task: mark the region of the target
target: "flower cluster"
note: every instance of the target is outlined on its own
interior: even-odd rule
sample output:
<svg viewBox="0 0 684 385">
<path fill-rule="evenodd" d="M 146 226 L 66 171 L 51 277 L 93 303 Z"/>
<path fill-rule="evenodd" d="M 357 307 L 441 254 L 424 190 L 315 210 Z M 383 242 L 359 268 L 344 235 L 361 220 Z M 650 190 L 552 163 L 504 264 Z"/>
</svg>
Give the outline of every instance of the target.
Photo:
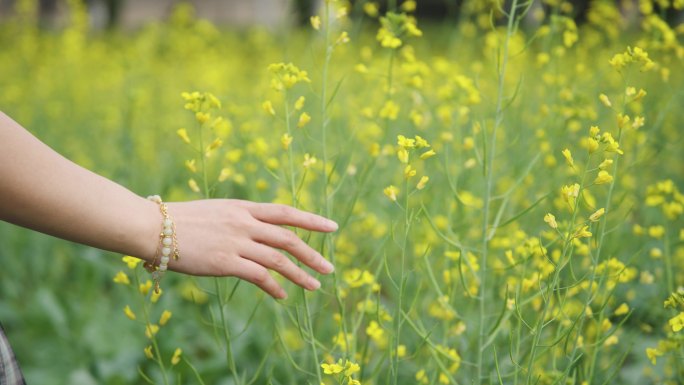
<svg viewBox="0 0 684 385">
<path fill-rule="evenodd" d="M 331 363 L 324 363 L 320 365 L 326 375 L 336 376 L 340 385 L 361 385 L 360 381 L 353 378 L 354 375 L 360 371 L 360 366 L 356 363 L 346 360 L 339 359 L 337 362 Z"/>
<path fill-rule="evenodd" d="M 382 47 L 394 49 L 401 47 L 407 37 L 418 37 L 422 36 L 422 31 L 417 27 L 415 18 L 404 13 L 398 13 L 388 12 L 385 16 L 380 18 L 381 26 L 378 31 L 376 37 Z"/>
</svg>

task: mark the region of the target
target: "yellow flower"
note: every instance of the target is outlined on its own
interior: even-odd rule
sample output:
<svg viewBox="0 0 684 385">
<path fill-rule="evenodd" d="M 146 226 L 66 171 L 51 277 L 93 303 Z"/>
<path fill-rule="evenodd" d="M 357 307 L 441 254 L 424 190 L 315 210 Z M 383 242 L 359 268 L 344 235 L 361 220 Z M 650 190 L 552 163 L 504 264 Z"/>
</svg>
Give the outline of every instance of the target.
<svg viewBox="0 0 684 385">
<path fill-rule="evenodd" d="M 160 287 L 158 291 L 154 290 L 153 289 L 151 297 L 150 299 L 152 303 L 157 303 L 163 293 L 163 291 Z"/>
<path fill-rule="evenodd" d="M 426 185 L 429 180 L 429 177 L 427 176 L 422 176 L 417 185 L 416 184 L 416 188 L 419 190 L 422 190 Z"/>
<path fill-rule="evenodd" d="M 142 260 L 138 258 L 131 256 L 124 256 L 122 259 L 123 262 L 126 263 L 129 269 L 135 269 L 136 267 Z"/>
<path fill-rule="evenodd" d="M 415 138 L 415 144 L 416 148 L 423 148 L 430 147 L 430 145 L 425 139 L 418 135 L 416 135 Z"/>
<path fill-rule="evenodd" d="M 561 190 L 561 194 L 564 200 L 568 203 L 572 205 L 574 205 L 575 199 L 578 197 L 580 185 L 576 183 L 575 184 L 562 186 Z"/>
<path fill-rule="evenodd" d="M 304 106 L 305 102 L 305 97 L 303 96 L 301 96 L 295 101 L 294 108 L 297 111 L 301 110 Z"/>
<path fill-rule="evenodd" d="M 293 141 L 293 137 L 287 133 L 284 133 L 281 138 L 281 143 L 284 150 L 287 150 L 292 142 Z"/>
<path fill-rule="evenodd" d="M 151 339 L 159 330 L 159 326 L 155 324 L 148 324 L 146 327 L 145 334 L 148 339 Z"/>
<path fill-rule="evenodd" d="M 547 213 L 544 217 L 544 222 L 546 222 L 551 228 L 556 229 L 557 229 L 558 225 L 557 223 L 554 215 L 550 213 Z"/>
<path fill-rule="evenodd" d="M 177 134 L 183 142 L 187 143 L 185 144 L 190 144 L 191 142 L 186 129 L 185 128 L 181 128 L 177 130 Z"/>
<path fill-rule="evenodd" d="M 607 95 L 606 95 L 602 93 L 599 96 L 600 101 L 607 107 L 611 107 L 612 105 L 612 104 Z"/>
<path fill-rule="evenodd" d="M 589 216 L 590 221 L 595 222 L 599 220 L 604 214 L 605 212 L 605 208 L 600 208 L 592 214 Z"/>
<path fill-rule="evenodd" d="M 172 314 L 170 311 L 166 310 L 165 309 L 160 317 L 159 325 L 164 326 L 168 321 L 171 318 Z"/>
<path fill-rule="evenodd" d="M 592 236 L 592 234 L 589 230 L 588 232 L 588 226 L 583 226 L 578 230 L 577 230 L 573 237 L 576 238 L 587 238 Z"/>
<path fill-rule="evenodd" d="M 398 135 L 397 138 L 397 145 L 405 149 L 412 148 L 416 147 L 416 141 L 415 139 L 407 138 L 403 135 Z"/>
<path fill-rule="evenodd" d="M 131 284 L 129 278 L 125 272 L 121 271 L 120 271 L 114 276 L 113 280 L 116 284 L 117 283 L 125 285 Z"/>
<path fill-rule="evenodd" d="M 677 332 L 681 331 L 684 327 L 684 312 L 680 312 L 679 314 L 668 321 L 668 323 L 672 329 L 672 331 L 676 333 Z"/>
<path fill-rule="evenodd" d="M 605 339 L 605 340 L 603 344 L 604 347 L 612 346 L 617 344 L 619 340 L 617 336 L 616 335 L 612 335 Z"/>
<path fill-rule="evenodd" d="M 300 116 L 297 125 L 298 128 L 301 128 L 308 124 L 311 120 L 311 117 L 305 112 L 303 112 Z"/>
<path fill-rule="evenodd" d="M 566 160 L 569 166 L 574 167 L 574 161 L 572 157 L 572 155 L 569 149 L 568 150 L 567 148 L 562 151 L 562 154 Z"/>
<path fill-rule="evenodd" d="M 406 164 L 408 163 L 409 159 L 409 152 L 405 149 L 407 148 L 400 148 L 397 152 L 397 156 L 400 162 Z"/>
<path fill-rule="evenodd" d="M 276 113 L 271 101 L 269 100 L 267 100 L 262 103 L 262 109 L 268 114 L 275 117 Z"/>
<path fill-rule="evenodd" d="M 197 172 L 196 164 L 196 160 L 194 159 L 190 159 L 192 160 L 186 160 L 184 164 L 185 164 L 185 166 L 190 172 L 195 173 Z"/>
<path fill-rule="evenodd" d="M 416 169 L 412 168 L 412 166 L 411 165 L 407 165 L 404 170 L 404 176 L 407 180 L 408 179 L 416 175 L 417 172 Z"/>
<path fill-rule="evenodd" d="M 311 154 L 306 153 L 304 157 L 303 166 L 306 170 L 317 162 L 317 159 L 313 156 L 309 155 Z"/>
<path fill-rule="evenodd" d="M 590 137 L 589 139 L 588 137 L 585 143 L 587 149 L 590 154 L 594 153 L 599 147 L 599 144 L 597 140 L 593 138 Z"/>
<path fill-rule="evenodd" d="M 413 0 L 407 0 L 402 3 L 400 8 L 404 11 L 409 13 L 412 12 L 416 10 L 417 2 Z"/>
<path fill-rule="evenodd" d="M 646 355 L 653 365 L 656 365 L 656 361 L 658 356 L 662 356 L 663 352 L 655 348 L 646 348 Z"/>
<path fill-rule="evenodd" d="M 210 152 L 220 147 L 223 143 L 223 142 L 220 138 L 216 138 L 207 148 L 207 152 Z"/>
<path fill-rule="evenodd" d="M 337 39 L 335 44 L 345 44 L 349 42 L 350 40 L 348 33 L 346 31 L 342 31 L 340 35 Z"/>
<path fill-rule="evenodd" d="M 182 353 L 182 349 L 180 348 L 176 348 L 173 355 L 171 359 L 171 364 L 173 365 L 177 365 L 180 361 Z"/>
<path fill-rule="evenodd" d="M 321 21 L 320 16 L 315 15 L 317 16 L 311 16 L 310 18 L 310 22 L 312 26 L 315 30 L 319 30 L 321 25 Z"/>
<path fill-rule="evenodd" d="M 599 136 L 600 128 L 597 126 L 591 126 L 589 132 L 590 130 L 590 137 L 595 138 L 596 138 Z"/>
<path fill-rule="evenodd" d="M 396 120 L 400 109 L 399 105 L 391 100 L 387 100 L 379 112 L 379 117 L 391 120 Z"/>
<path fill-rule="evenodd" d="M 150 280 L 148 280 L 144 283 L 140 283 L 139 286 L 139 291 L 142 295 L 146 296 L 149 292 L 153 285 L 152 281 Z"/>
<path fill-rule="evenodd" d="M 630 120 L 630 116 L 619 113 L 617 115 L 617 123 L 619 128 L 623 128 L 627 126 L 628 123 L 629 125 Z"/>
<path fill-rule="evenodd" d="M 640 116 L 636 116 L 632 124 L 632 128 L 637 129 L 644 126 L 645 122 L 645 118 Z"/>
<path fill-rule="evenodd" d="M 219 182 L 223 182 L 229 178 L 235 172 L 230 168 L 222 168 L 219 174 L 218 179 Z"/>
<path fill-rule="evenodd" d="M 395 185 L 390 185 L 383 190 L 383 192 L 390 200 L 395 201 L 397 200 L 397 197 L 399 193 L 399 189 L 394 186 Z"/>
<path fill-rule="evenodd" d="M 420 159 L 424 160 L 429 158 L 437 154 L 436 153 L 433 149 L 431 149 L 427 151 L 420 155 Z"/>
<path fill-rule="evenodd" d="M 627 314 L 629 311 L 629 307 L 626 303 L 622 303 L 614 312 L 615 317 L 616 316 L 619 316 Z"/>
<path fill-rule="evenodd" d="M 605 143 L 606 143 L 605 151 L 608 152 L 614 152 L 622 155 L 625 153 L 621 150 L 618 142 L 614 140 L 614 139 L 610 133 L 606 132 L 601 137 L 601 141 Z"/>
<path fill-rule="evenodd" d="M 366 329 L 366 332 L 369 337 L 378 344 L 380 344 L 383 339 L 384 335 L 384 331 L 377 322 L 373 320 Z"/>
<path fill-rule="evenodd" d="M 607 171 L 603 170 L 600 170 L 594 182 L 594 183 L 600 185 L 600 184 L 604 184 L 611 183 L 613 180 L 613 176 L 610 175 Z"/>
<path fill-rule="evenodd" d="M 379 14 L 379 8 L 377 3 L 375 2 L 368 2 L 364 3 L 363 8 L 364 11 L 369 17 L 374 18 L 378 16 Z"/>
<path fill-rule="evenodd" d="M 336 374 L 341 373 L 344 369 L 344 368 L 341 364 L 341 359 L 336 363 L 329 364 L 325 363 L 321 364 L 321 368 L 324 370 L 324 374 Z"/>
<path fill-rule="evenodd" d="M 203 124 L 210 120 L 211 116 L 210 114 L 202 112 L 196 112 L 195 117 L 197 121 L 201 124 Z"/>
<path fill-rule="evenodd" d="M 198 193 L 201 191 L 197 182 L 192 178 L 188 180 L 188 185 L 191 190 L 196 193 Z"/>
<path fill-rule="evenodd" d="M 659 226 L 650 226 L 648 229 L 648 235 L 653 238 L 658 239 L 662 238 L 664 236 L 665 232 L 665 228 L 663 226 L 657 225 Z"/>
<path fill-rule="evenodd" d="M 136 315 L 134 313 L 131 309 L 129 305 L 126 305 L 124 309 L 124 313 L 129 319 L 134 320 L 136 319 Z"/>
<path fill-rule="evenodd" d="M 613 160 L 611 159 L 606 159 L 601 163 L 598 166 L 600 170 L 604 170 L 608 168 L 613 164 Z"/>
<path fill-rule="evenodd" d="M 144 348 L 144 353 L 146 357 L 150 359 L 154 359 L 153 348 L 151 345 L 148 345 L 148 346 Z"/>
<path fill-rule="evenodd" d="M 428 384 L 429 382 L 428 375 L 427 377 L 425 369 L 421 369 L 416 373 L 415 378 L 420 384 Z"/>
<path fill-rule="evenodd" d="M 347 360 L 345 364 L 344 373 L 345 377 L 350 377 L 354 374 L 360 371 L 360 366 L 357 364 Z"/>
</svg>

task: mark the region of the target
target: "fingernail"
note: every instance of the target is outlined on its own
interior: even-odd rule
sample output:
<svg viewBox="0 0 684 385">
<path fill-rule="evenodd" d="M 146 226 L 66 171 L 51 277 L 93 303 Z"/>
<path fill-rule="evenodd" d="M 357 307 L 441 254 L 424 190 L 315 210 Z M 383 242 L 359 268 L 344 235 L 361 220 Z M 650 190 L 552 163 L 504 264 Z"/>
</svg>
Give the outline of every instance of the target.
<svg viewBox="0 0 684 385">
<path fill-rule="evenodd" d="M 309 277 L 307 280 L 307 285 L 310 289 L 311 290 L 315 290 L 319 288 L 320 288 L 321 284 L 319 281 L 312 277 Z"/>
<path fill-rule="evenodd" d="M 327 221 L 328 227 L 332 229 L 333 232 L 339 228 L 339 225 L 334 221 L 328 219 Z"/>
<path fill-rule="evenodd" d="M 322 264 L 321 262 L 323 272 L 324 274 L 328 274 L 333 272 L 334 270 L 334 265 L 328 261 L 324 259 L 322 259 Z"/>
</svg>

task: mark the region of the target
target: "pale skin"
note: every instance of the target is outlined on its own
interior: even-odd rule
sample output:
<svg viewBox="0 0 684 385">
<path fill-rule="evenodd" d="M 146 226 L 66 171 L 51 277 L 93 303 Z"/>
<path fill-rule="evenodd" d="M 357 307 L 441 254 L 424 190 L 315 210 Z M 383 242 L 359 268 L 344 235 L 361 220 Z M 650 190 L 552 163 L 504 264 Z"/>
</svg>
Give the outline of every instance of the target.
<svg viewBox="0 0 684 385">
<path fill-rule="evenodd" d="M 159 240 L 162 218 L 158 205 L 114 182 L 96 174 L 68 160 L 40 141 L 11 118 L 0 111 L 0 220 L 79 243 L 118 253 L 135 256 L 149 262 L 154 260 Z M 283 205 L 228 199 L 214 199 L 183 202 L 168 202 L 168 211 L 175 223 L 181 259 L 169 261 L 169 269 L 186 274 L 202 276 L 234 276 L 253 283 L 275 298 L 284 298 L 288 295 L 268 271 L 273 270 L 300 286 L 313 291 L 320 287 L 320 282 L 290 259 L 283 252 L 288 253 L 316 272 L 324 274 L 331 273 L 334 268 L 327 260 L 298 237 L 293 231 L 282 226 L 289 226 L 317 232 L 331 232 L 337 229 L 337 223 L 323 217 Z"/>
</svg>

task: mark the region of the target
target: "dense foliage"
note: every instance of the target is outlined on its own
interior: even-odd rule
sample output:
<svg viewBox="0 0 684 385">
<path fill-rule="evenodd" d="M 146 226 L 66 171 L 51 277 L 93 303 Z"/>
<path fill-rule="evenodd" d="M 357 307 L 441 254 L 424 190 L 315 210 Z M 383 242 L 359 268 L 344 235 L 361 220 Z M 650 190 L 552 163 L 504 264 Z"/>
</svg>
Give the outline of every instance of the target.
<svg viewBox="0 0 684 385">
<path fill-rule="evenodd" d="M 86 248 L 0 223 L 0 314 L 30 383 L 385 384 L 526 384 L 680 383 L 684 382 L 684 169 L 682 133 L 684 96 L 684 26 L 671 26 L 660 16 L 683 8 L 683 1 L 591 1 L 585 24 L 576 25 L 571 4 L 558 0 L 464 2 L 458 22 L 424 23 L 412 17 L 417 1 L 403 1 L 384 16 L 376 3 L 328 1 L 306 29 L 231 31 L 194 18 L 190 6 L 179 5 L 167 22 L 148 25 L 138 32 L 90 31 L 82 3 L 69 1 L 71 21 L 63 31 L 38 29 L 34 1 L 19 1 L 17 16 L 0 24 L 0 108 L 67 157 L 144 195 L 159 193 L 166 201 L 226 197 L 287 203 L 332 217 L 342 225 L 332 236 L 299 234 L 336 264 L 336 274 L 322 278 L 322 289 L 312 294 L 286 282 L 289 300 L 275 301 L 251 285 L 231 278 L 195 278 L 167 273 L 158 297 L 137 259 Z"/>
</svg>

